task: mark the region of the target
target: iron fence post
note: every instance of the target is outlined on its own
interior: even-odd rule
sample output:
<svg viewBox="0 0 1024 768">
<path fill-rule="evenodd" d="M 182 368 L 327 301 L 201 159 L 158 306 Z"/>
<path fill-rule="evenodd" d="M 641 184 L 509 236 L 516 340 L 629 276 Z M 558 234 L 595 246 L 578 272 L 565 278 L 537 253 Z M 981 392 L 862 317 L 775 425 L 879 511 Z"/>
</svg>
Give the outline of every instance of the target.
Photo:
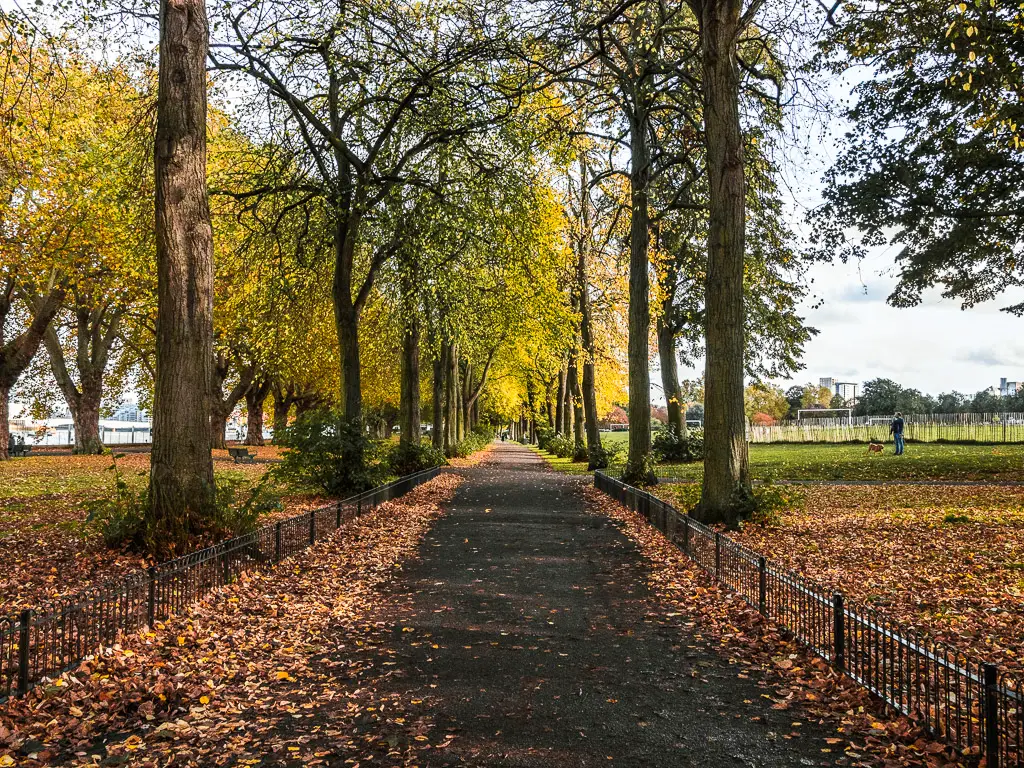
<svg viewBox="0 0 1024 768">
<path fill-rule="evenodd" d="M 152 630 L 155 622 L 156 608 L 156 565 L 151 565 L 148 569 L 148 575 L 149 579 L 148 586 L 147 619 L 149 628 Z"/>
<path fill-rule="evenodd" d="M 275 548 L 274 553 L 275 562 L 280 562 L 281 558 L 281 533 L 282 523 L 278 521 L 275 525 Z"/>
<path fill-rule="evenodd" d="M 362 512 L 362 500 L 361 495 L 357 500 L 357 516 L 361 516 Z"/>
<path fill-rule="evenodd" d="M 758 611 L 763 616 L 767 616 L 767 576 L 766 559 L 763 555 L 758 557 Z"/>
<path fill-rule="evenodd" d="M 683 519 L 683 550 L 685 554 L 689 555 L 690 551 L 690 521 L 688 513 Z"/>
<path fill-rule="evenodd" d="M 29 691 L 29 656 L 30 630 L 33 614 L 32 609 L 24 609 L 21 614 L 19 628 L 18 673 L 17 691 L 19 696 L 23 696 Z"/>
<path fill-rule="evenodd" d="M 340 528 L 342 515 L 342 503 L 339 501 L 336 506 L 336 528 Z"/>
<path fill-rule="evenodd" d="M 996 665 L 987 662 L 983 667 L 984 693 L 985 750 L 986 768 L 999 768 L 999 723 L 998 700 L 998 669 Z"/>
<path fill-rule="evenodd" d="M 312 509 L 310 513 L 309 532 L 309 543 L 312 547 L 316 540 L 316 511 Z"/>
<path fill-rule="evenodd" d="M 665 530 L 666 536 L 670 542 L 674 543 L 678 520 L 677 519 L 678 515 L 674 507 L 666 506 L 665 517 Z"/>
<path fill-rule="evenodd" d="M 226 585 L 230 582 L 230 561 L 229 552 L 226 546 L 221 550 L 222 570 L 223 583 Z"/>
<path fill-rule="evenodd" d="M 721 581 L 721 532 L 715 532 L 715 577 L 717 581 Z"/>
<path fill-rule="evenodd" d="M 833 664 L 841 672 L 846 672 L 845 655 L 846 639 L 844 598 L 841 592 L 835 592 L 832 599 L 833 619 Z"/>
</svg>

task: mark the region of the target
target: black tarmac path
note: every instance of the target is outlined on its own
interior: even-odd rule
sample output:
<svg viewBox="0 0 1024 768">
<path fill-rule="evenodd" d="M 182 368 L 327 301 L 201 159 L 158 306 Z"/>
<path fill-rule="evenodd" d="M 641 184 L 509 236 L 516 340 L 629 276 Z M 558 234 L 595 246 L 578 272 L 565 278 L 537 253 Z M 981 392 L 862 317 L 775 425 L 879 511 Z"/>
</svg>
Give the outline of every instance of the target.
<svg viewBox="0 0 1024 768">
<path fill-rule="evenodd" d="M 645 588 L 645 563 L 634 546 L 610 519 L 587 511 L 579 490 L 582 480 L 549 470 L 537 455 L 518 444 L 498 444 L 487 463 L 462 471 L 466 478 L 444 516 L 421 544 L 420 560 L 407 566 L 393 587 L 396 606 L 394 639 L 396 671 L 391 684 L 405 693 L 431 700 L 437 727 L 453 737 L 448 747 L 423 753 L 425 766 L 795 766 L 843 765 L 841 755 L 822 751 L 835 730 L 804 722 L 798 738 L 785 738 L 797 713 L 772 711 L 755 679 L 741 679 L 724 658 L 683 634 L 686 630 L 645 620 L 654 597 Z"/>
</svg>

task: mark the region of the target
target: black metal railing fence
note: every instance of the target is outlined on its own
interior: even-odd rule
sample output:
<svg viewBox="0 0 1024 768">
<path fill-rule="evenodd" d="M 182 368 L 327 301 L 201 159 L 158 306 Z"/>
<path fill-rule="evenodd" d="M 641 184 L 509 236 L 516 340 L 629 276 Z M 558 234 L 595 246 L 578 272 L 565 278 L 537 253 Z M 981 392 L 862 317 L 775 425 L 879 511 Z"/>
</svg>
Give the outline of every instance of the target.
<svg viewBox="0 0 1024 768">
<path fill-rule="evenodd" d="M 103 585 L 12 616 L 0 617 L 0 703 L 13 694 L 22 695 L 45 680 L 51 679 L 78 665 L 85 657 L 114 642 L 119 634 L 136 630 L 172 615 L 252 569 L 266 568 L 328 536 L 348 520 L 387 501 L 400 497 L 437 476 L 440 470 L 436 467 L 400 478 L 391 483 L 260 528 L 252 532 L 114 580 Z"/>
<path fill-rule="evenodd" d="M 998 766 L 1024 768 L 1024 680 L 897 624 L 872 609 L 856 605 L 793 572 L 778 567 L 759 554 L 673 508 L 670 504 L 601 472 L 595 472 L 595 487 L 643 516 L 705 571 L 743 598 L 768 619 L 792 633 L 795 639 L 898 711 L 915 719 L 930 733 L 966 753 L 986 757 L 986 768 Z"/>
</svg>

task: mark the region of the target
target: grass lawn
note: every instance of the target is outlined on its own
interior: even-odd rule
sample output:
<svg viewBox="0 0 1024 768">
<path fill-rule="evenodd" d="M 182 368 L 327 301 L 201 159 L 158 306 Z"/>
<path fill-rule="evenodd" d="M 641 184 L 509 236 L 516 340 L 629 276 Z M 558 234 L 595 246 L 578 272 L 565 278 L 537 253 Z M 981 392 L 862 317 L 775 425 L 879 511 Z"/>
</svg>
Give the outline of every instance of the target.
<svg viewBox="0 0 1024 768">
<path fill-rule="evenodd" d="M 985 445 L 909 444 L 903 456 L 894 456 L 889 445 L 883 454 L 869 454 L 865 445 L 805 444 L 750 445 L 751 472 L 754 478 L 762 480 L 799 480 L 854 481 L 868 480 L 903 481 L 938 480 L 955 481 L 1024 482 L 1024 445 Z M 702 463 L 658 465 L 659 477 L 687 480 L 700 480 L 703 470 Z M 573 473 L 586 473 L 586 465 L 541 452 L 554 468 Z M 626 433 L 602 434 L 606 447 L 625 446 Z M 621 472 L 624 453 L 617 456 L 609 470 L 613 474 Z"/>
<path fill-rule="evenodd" d="M 82 503 L 109 490 L 114 479 L 111 456 L 78 456 L 42 454 L 0 463 L 0 558 L 5 565 L 0 577 L 0 615 L 97 584 L 146 564 L 139 556 L 108 549 L 96 529 L 85 524 L 87 513 Z M 269 446 L 256 449 L 258 463 L 235 465 L 225 450 L 214 452 L 215 471 L 218 475 L 235 474 L 255 482 L 271 467 L 278 454 L 278 448 Z M 148 480 L 149 454 L 133 451 L 117 459 L 118 466 L 129 484 L 142 488 Z M 272 516 L 289 516 L 324 502 L 310 493 L 284 496 L 285 509 Z"/>
<path fill-rule="evenodd" d="M 954 646 L 1017 671 L 1024 671 L 1024 498 L 1019 489 L 1005 487 L 923 486 L 811 486 L 793 489 L 802 500 L 770 524 L 748 524 L 730 535 L 775 562 L 883 612 L 904 625 L 919 629 Z M 683 507 L 694 491 L 691 486 L 663 484 L 654 492 Z"/>
</svg>

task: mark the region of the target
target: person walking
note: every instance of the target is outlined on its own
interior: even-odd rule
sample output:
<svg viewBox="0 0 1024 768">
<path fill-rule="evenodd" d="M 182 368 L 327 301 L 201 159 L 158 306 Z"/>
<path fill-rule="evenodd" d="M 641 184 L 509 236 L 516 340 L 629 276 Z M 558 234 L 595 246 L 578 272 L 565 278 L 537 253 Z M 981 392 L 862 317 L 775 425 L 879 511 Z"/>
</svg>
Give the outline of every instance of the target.
<svg viewBox="0 0 1024 768">
<path fill-rule="evenodd" d="M 890 425 L 890 433 L 893 437 L 894 443 L 894 451 L 895 455 L 902 455 L 904 452 L 904 421 L 901 412 L 897 412 Z"/>
</svg>

